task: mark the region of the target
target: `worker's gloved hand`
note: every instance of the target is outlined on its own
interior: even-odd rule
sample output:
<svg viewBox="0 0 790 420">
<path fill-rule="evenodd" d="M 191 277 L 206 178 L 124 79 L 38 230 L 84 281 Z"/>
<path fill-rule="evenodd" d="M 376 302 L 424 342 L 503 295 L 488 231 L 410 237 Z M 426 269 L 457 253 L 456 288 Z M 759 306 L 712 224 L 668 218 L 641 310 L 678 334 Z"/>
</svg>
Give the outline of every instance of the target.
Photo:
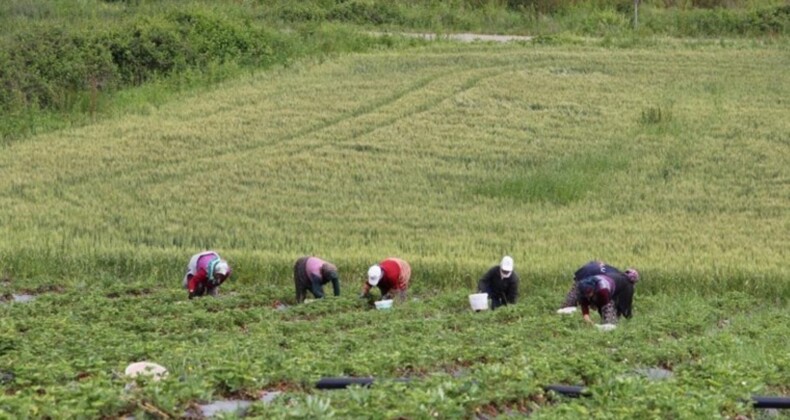
<svg viewBox="0 0 790 420">
<path fill-rule="evenodd" d="M 189 292 L 188 295 L 188 299 L 191 300 L 196 296 L 196 293 L 192 292 Z"/>
</svg>

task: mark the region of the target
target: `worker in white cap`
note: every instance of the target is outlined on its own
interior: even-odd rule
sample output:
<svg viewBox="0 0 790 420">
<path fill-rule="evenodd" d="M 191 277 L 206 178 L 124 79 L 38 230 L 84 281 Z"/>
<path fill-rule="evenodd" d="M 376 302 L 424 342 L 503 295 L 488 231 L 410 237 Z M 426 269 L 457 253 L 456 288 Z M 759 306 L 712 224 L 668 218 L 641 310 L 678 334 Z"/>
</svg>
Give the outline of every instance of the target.
<svg viewBox="0 0 790 420">
<path fill-rule="evenodd" d="M 513 258 L 505 255 L 502 259 L 500 264 L 490 268 L 478 282 L 478 291 L 481 293 L 487 293 L 491 301 L 491 308 L 495 309 L 500 306 L 510 304 L 515 304 L 518 297 L 518 290 L 519 278 L 517 274 L 514 270 L 514 263 Z"/>
<path fill-rule="evenodd" d="M 193 255 L 189 261 L 182 283 L 184 288 L 188 289 L 189 299 L 198 296 L 203 296 L 207 294 L 215 297 L 218 296 L 218 287 L 230 277 L 232 271 L 227 262 L 220 258 L 219 254 L 214 251 L 204 251 Z"/>
<path fill-rule="evenodd" d="M 406 293 L 409 287 L 411 272 L 410 265 L 404 260 L 397 258 L 388 258 L 374 265 L 369 268 L 367 279 L 363 286 L 361 297 L 368 297 L 372 287 L 378 287 L 381 292 L 382 299 L 390 299 L 396 296 L 400 302 L 406 299 Z"/>
</svg>

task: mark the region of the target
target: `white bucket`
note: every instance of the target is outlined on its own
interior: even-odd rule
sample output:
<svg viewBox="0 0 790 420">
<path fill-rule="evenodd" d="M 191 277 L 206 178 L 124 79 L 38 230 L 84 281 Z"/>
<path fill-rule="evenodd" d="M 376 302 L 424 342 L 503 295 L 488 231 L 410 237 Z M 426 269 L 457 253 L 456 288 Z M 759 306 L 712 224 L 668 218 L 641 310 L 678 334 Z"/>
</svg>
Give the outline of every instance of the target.
<svg viewBox="0 0 790 420">
<path fill-rule="evenodd" d="M 162 366 L 155 363 L 147 362 L 138 362 L 129 365 L 125 370 L 125 375 L 132 378 L 142 375 L 150 376 L 155 382 L 167 375 L 167 370 Z"/>
<path fill-rule="evenodd" d="M 597 324 L 595 325 L 598 330 L 605 331 L 611 331 L 615 329 L 616 329 L 616 325 L 612 324 Z"/>
<path fill-rule="evenodd" d="M 388 300 L 384 300 L 376 301 L 375 304 L 376 308 L 380 310 L 385 309 L 390 309 L 392 306 L 393 302 L 392 298 Z"/>
<path fill-rule="evenodd" d="M 486 293 L 478 293 L 469 295 L 469 300 L 472 310 L 478 311 L 485 310 L 489 309 L 488 294 Z"/>
</svg>

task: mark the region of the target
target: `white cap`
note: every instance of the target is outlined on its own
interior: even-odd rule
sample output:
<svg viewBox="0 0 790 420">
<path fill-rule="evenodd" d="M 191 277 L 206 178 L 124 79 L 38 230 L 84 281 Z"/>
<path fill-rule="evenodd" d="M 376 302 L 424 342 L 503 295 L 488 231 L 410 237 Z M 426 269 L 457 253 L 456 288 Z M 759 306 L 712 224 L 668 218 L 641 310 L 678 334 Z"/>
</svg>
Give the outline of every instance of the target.
<svg viewBox="0 0 790 420">
<path fill-rule="evenodd" d="M 378 265 L 374 265 L 369 268 L 368 273 L 368 283 L 372 286 L 376 286 L 381 279 L 383 274 L 381 269 Z"/>
<path fill-rule="evenodd" d="M 227 262 L 223 260 L 221 260 L 221 261 L 217 263 L 214 269 L 215 274 L 226 276 L 228 274 L 229 270 L 229 266 Z"/>
<path fill-rule="evenodd" d="M 508 256 L 504 256 L 502 260 L 500 266 L 501 271 L 508 272 L 512 272 L 513 270 L 514 263 L 512 257 Z"/>
</svg>

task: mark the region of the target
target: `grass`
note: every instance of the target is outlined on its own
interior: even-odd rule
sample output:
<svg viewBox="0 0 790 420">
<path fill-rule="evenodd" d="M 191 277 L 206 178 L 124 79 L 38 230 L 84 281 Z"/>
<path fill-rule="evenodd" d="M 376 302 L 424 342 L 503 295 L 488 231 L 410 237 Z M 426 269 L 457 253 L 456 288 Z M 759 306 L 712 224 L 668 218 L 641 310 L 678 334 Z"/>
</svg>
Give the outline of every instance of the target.
<svg viewBox="0 0 790 420">
<path fill-rule="evenodd" d="M 777 253 L 782 239 L 773 234 L 787 227 L 782 215 L 784 110 L 782 85 L 771 70 L 787 62 L 780 50 L 732 48 L 632 50 L 481 46 L 458 48 L 451 45 L 430 48 L 412 58 L 398 52 L 353 56 L 322 64 L 305 64 L 228 83 L 201 97 L 183 96 L 174 103 L 99 124 L 44 135 L 7 147 L 1 162 L 5 176 L 0 183 L 3 225 L 4 253 L 12 256 L 20 246 L 60 253 L 76 248 L 91 253 L 144 249 L 154 253 L 213 246 L 227 252 L 322 253 L 334 258 L 368 259 L 371 245 L 384 254 L 400 253 L 413 260 L 463 258 L 479 267 L 510 251 L 521 261 L 536 260 L 540 272 L 555 272 L 568 263 L 555 257 L 555 249 L 564 248 L 574 262 L 590 257 L 616 258 L 648 268 L 695 270 L 722 262 L 744 273 L 758 271 L 779 277 L 786 271 Z M 672 121 L 644 125 L 643 113 L 666 101 L 671 98 Z M 621 232 L 619 241 L 595 232 Z M 586 62 L 584 73 L 573 69 Z"/>
<path fill-rule="evenodd" d="M 370 414 L 416 418 L 525 413 L 554 419 L 582 415 L 619 418 L 668 417 L 691 418 L 755 414 L 738 400 L 755 394 L 788 395 L 787 298 L 790 294 L 786 257 L 787 137 L 788 57 L 782 45 L 739 42 L 727 45 L 659 40 L 648 48 L 587 45 L 515 45 L 434 43 L 407 51 L 383 51 L 311 61 L 223 82 L 214 89 L 193 91 L 116 118 L 23 139 L 3 147 L 0 156 L 0 261 L 4 293 L 29 291 L 39 295 L 33 303 L 0 305 L 0 366 L 13 373 L 0 398 L 1 408 L 11 417 L 117 416 L 129 413 L 178 416 L 193 403 L 231 397 L 253 398 L 260 389 L 286 390 L 283 400 L 252 408 L 260 417 L 360 417 Z M 608 335 L 583 327 L 579 318 L 554 315 L 576 267 L 593 258 L 641 268 L 635 318 Z M 415 300 L 388 313 L 375 312 L 355 297 L 368 264 L 393 254 L 413 263 Z M 344 296 L 282 311 L 270 308 L 275 299 L 292 303 L 291 266 L 303 254 L 316 254 L 338 263 Z M 520 304 L 490 313 L 469 313 L 465 300 L 481 273 L 505 254 L 513 255 L 524 282 Z M 183 267 L 192 252 L 211 247 L 230 260 L 236 275 L 223 289 L 224 298 L 188 301 L 179 286 Z M 315 379 L 334 375 L 412 377 L 413 385 L 384 382 L 372 388 L 329 393 L 312 390 Z M 129 362 L 152 359 L 170 368 L 171 379 L 124 393 L 125 381 L 117 375 Z M 594 398 L 566 401 L 543 393 L 541 386 L 553 383 L 590 385 Z M 631 373 L 641 367 L 665 367 L 675 372 L 669 381 L 652 382 Z"/>
</svg>

